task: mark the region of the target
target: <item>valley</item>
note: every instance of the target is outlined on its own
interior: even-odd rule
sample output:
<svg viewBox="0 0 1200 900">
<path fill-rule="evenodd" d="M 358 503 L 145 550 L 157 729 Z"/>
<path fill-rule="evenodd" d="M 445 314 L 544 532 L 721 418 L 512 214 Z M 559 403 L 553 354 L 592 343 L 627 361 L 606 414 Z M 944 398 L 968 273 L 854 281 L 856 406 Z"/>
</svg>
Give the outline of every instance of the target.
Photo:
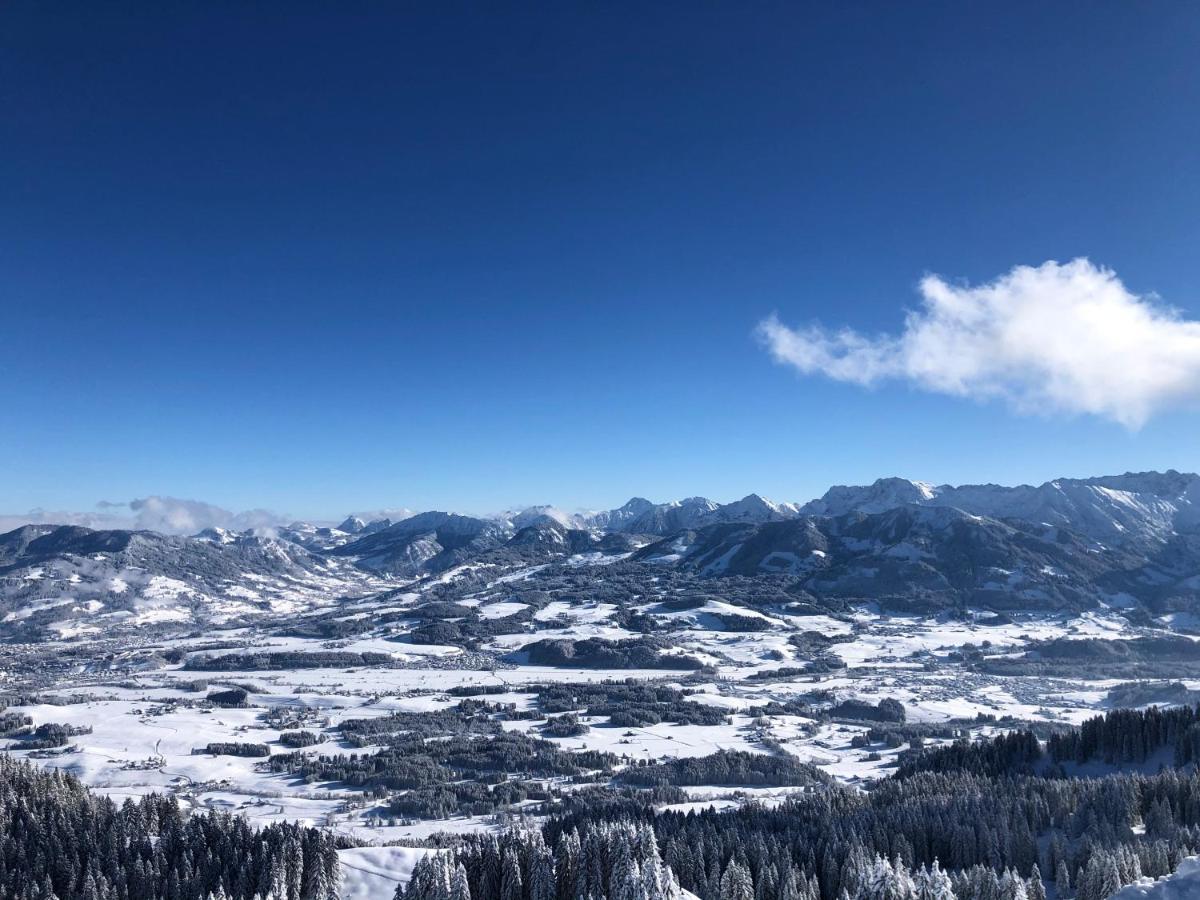
<svg viewBox="0 0 1200 900">
<path fill-rule="evenodd" d="M 937 489 L 893 480 L 857 490 L 839 488 L 803 507 L 751 498 L 727 506 L 696 500 L 658 506 L 637 500 L 604 514 L 568 515 L 546 507 L 489 520 L 431 512 L 383 525 L 350 520 L 338 528 L 298 525 L 269 534 L 209 532 L 190 537 L 33 526 L 0 536 L 0 737 L 7 755 L 74 774 L 89 788 L 120 801 L 164 792 L 190 810 L 231 812 L 256 825 L 299 821 L 342 840 L 344 896 L 385 900 L 440 835 L 487 835 L 589 804 L 634 803 L 661 813 L 771 808 L 838 786 L 862 794 L 893 777 L 904 761 L 954 743 L 1028 729 L 1044 740 L 1112 709 L 1193 704 L 1200 695 L 1200 633 L 1191 630 L 1200 608 L 1200 539 L 1192 506 L 1200 479 L 1168 472 L 1032 489 Z M 1155 774 L 1166 758 L 1152 755 L 1138 765 L 1104 770 Z"/>
</svg>

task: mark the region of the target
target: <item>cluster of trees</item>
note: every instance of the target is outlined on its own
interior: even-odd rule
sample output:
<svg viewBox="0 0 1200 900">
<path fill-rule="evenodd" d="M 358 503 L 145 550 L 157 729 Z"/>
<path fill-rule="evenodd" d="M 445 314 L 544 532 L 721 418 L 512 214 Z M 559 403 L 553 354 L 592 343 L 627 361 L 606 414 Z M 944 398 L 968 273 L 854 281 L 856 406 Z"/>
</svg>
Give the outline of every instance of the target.
<svg viewBox="0 0 1200 900">
<path fill-rule="evenodd" d="M 1153 707 L 1145 710 L 1115 710 L 1087 721 L 1077 729 L 1049 736 L 1047 752 L 1056 763 L 1071 760 L 1081 763 L 1098 758 L 1108 764 L 1141 763 L 1163 748 L 1173 748 L 1176 765 L 1186 765 L 1200 759 L 1200 707 L 1180 707 L 1166 710 Z"/>
<path fill-rule="evenodd" d="M 286 823 L 253 828 L 240 818 L 218 813 L 199 813 L 185 817 L 173 799 L 152 795 L 118 806 L 108 798 L 91 795 L 75 778 L 58 771 L 45 772 L 7 757 L 0 757 L 0 896 L 14 900 L 203 900 L 214 897 L 226 900 L 336 900 L 339 886 L 337 848 L 331 835 Z"/>
<path fill-rule="evenodd" d="M 408 642 L 425 645 L 453 645 L 475 650 L 483 643 L 497 636 L 525 633 L 530 628 L 531 610 L 522 610 L 512 615 L 495 618 L 482 618 L 475 610 L 471 610 L 469 617 L 456 621 L 436 620 L 424 621 L 404 636 Z"/>
<path fill-rule="evenodd" d="M 724 750 L 705 757 L 679 758 L 661 763 L 632 767 L 621 774 L 622 780 L 632 785 L 653 786 L 737 785 L 742 786 L 804 786 L 831 783 L 831 777 L 821 771 L 790 756 L 772 756 L 756 753 Z"/>
<path fill-rule="evenodd" d="M 618 760 L 610 754 L 597 751 L 567 752 L 552 742 L 531 737 L 521 732 L 503 732 L 487 736 L 458 735 L 427 741 L 419 734 L 390 736 L 390 747 L 373 754 L 355 754 L 309 755 L 298 753 L 277 754 L 269 758 L 268 765 L 272 771 L 296 774 L 311 782 L 337 781 L 382 794 L 390 790 L 413 790 L 444 787 L 464 779 L 472 779 L 484 786 L 505 782 L 564 776 L 581 776 L 590 771 L 610 772 Z M 455 784 L 453 793 L 448 790 L 438 793 L 438 804 L 450 797 L 463 795 L 468 806 L 477 802 L 479 793 L 469 786 Z"/>
<path fill-rule="evenodd" d="M 768 631 L 779 627 L 777 622 L 758 616 L 750 616 L 726 612 L 710 613 L 715 619 L 719 626 L 718 630 L 732 632 L 755 632 Z"/>
<path fill-rule="evenodd" d="M 236 742 L 211 742 L 203 748 L 192 749 L 194 754 L 224 755 L 246 757 L 266 757 L 270 755 L 270 749 L 268 745 L 260 743 Z"/>
<path fill-rule="evenodd" d="M 455 851 L 429 854 L 418 863 L 408 884 L 397 890 L 396 900 L 578 900 L 592 898 L 610 900 L 677 900 L 681 895 L 675 875 L 662 861 L 654 833 L 648 826 L 620 822 L 588 824 L 577 830 L 560 833 L 552 847 L 537 829 L 514 829 L 498 837 L 470 837 Z M 755 900 L 752 892 L 745 900 Z"/>
<path fill-rule="evenodd" d="M 281 732 L 279 740 L 282 745 L 291 748 L 301 748 L 315 745 L 324 742 L 324 736 L 308 730 L 298 730 L 294 731 Z"/>
<path fill-rule="evenodd" d="M 633 681 L 606 681 L 598 683 L 541 685 L 537 689 L 537 703 L 540 710 L 547 714 L 584 710 L 590 717 L 609 717 L 612 725 L 620 727 L 637 727 L 657 724 L 664 721 L 680 724 L 719 725 L 728 722 L 728 712 L 716 706 L 689 701 L 685 692 L 673 687 Z"/>
<path fill-rule="evenodd" d="M 998 735 L 990 740 L 971 742 L 963 738 L 945 746 L 908 753 L 902 759 L 895 777 L 904 778 L 922 772 L 937 772 L 941 773 L 960 772 L 993 777 L 1004 775 L 1031 774 L 1043 758 L 1042 746 L 1033 731 L 1021 730 Z"/>
<path fill-rule="evenodd" d="M 1200 707 L 1181 707 L 1169 709 L 1151 707 L 1145 710 L 1114 710 L 1086 721 L 1080 727 L 1051 733 L 1044 746 L 1032 730 L 1018 730 L 973 743 L 961 740 L 951 745 L 910 754 L 903 760 L 896 775 L 903 778 L 919 772 L 963 772 L 994 776 L 1037 773 L 1063 773 L 1063 764 L 1099 762 L 1116 767 L 1141 764 L 1156 756 L 1164 757 L 1160 762 L 1182 766 L 1200 761 Z"/>
<path fill-rule="evenodd" d="M 1018 656 L 976 657 L 969 661 L 980 671 L 1003 676 L 1034 676 L 1084 678 L 1157 678 L 1190 677 L 1200 659 L 1200 644 L 1183 635 L 1157 635 L 1119 640 L 1059 638 L 1040 643 Z"/>
<path fill-rule="evenodd" d="M 186 663 L 186 669 L 205 671 L 239 671 L 284 670 L 327 668 L 343 668 L 388 665 L 393 662 L 393 657 L 387 653 L 367 652 L 360 653 L 345 651 L 281 651 L 264 653 L 237 653 L 214 656 L 193 656 Z"/>
<path fill-rule="evenodd" d="M 89 726 L 80 726 L 56 723 L 44 723 L 35 728 L 23 743 L 23 749 L 47 749 L 65 746 L 70 738 L 81 735 L 90 734 L 93 729 Z"/>
<path fill-rule="evenodd" d="M 586 734 L 590 729 L 588 725 L 580 721 L 576 713 L 571 712 L 547 719 L 546 723 L 540 728 L 540 732 L 547 737 L 567 738 L 580 736 Z"/>
<path fill-rule="evenodd" d="M 544 801 L 552 798 L 551 792 L 540 786 L 517 780 L 505 780 L 492 784 L 483 783 L 476 781 L 465 781 L 418 788 L 393 797 L 388 804 L 388 810 L 392 815 L 405 818 L 444 819 L 459 815 L 481 816 L 494 813 L 528 801 Z"/>
<path fill-rule="evenodd" d="M 33 727 L 33 720 L 31 716 L 25 713 L 7 712 L 0 713 L 0 738 L 9 738 L 18 737 L 30 733 Z"/>
<path fill-rule="evenodd" d="M 1104 702 L 1111 708 L 1133 708 L 1144 707 L 1152 704 L 1168 706 L 1179 705 L 1194 705 L 1200 701 L 1200 692 L 1189 689 L 1184 683 L 1177 681 L 1138 681 L 1119 684 L 1109 689 Z"/>
<path fill-rule="evenodd" d="M 612 641 L 599 638 L 589 638 L 580 640 L 560 639 L 543 639 L 526 644 L 521 648 L 531 665 L 576 668 L 696 670 L 703 668 L 704 664 L 696 658 L 684 655 L 664 652 L 663 646 L 648 638 L 634 638 Z"/>
<path fill-rule="evenodd" d="M 410 743 L 413 736 L 432 737 L 471 734 L 497 734 L 502 730 L 496 716 L 509 711 L 507 707 L 472 699 L 465 699 L 453 707 L 447 709 L 412 712 L 396 712 L 383 717 L 346 719 L 338 727 L 345 740 L 355 746 Z"/>
<path fill-rule="evenodd" d="M 248 699 L 248 692 L 242 688 L 235 687 L 225 690 L 210 692 L 205 699 L 216 706 L 234 708 L 246 707 Z"/>
<path fill-rule="evenodd" d="M 836 718 L 843 718 L 878 722 L 895 723 L 904 723 L 906 719 L 906 710 L 902 703 L 892 698 L 881 699 L 875 706 L 865 701 L 854 699 L 849 699 L 839 702 L 829 709 L 829 715 Z"/>
</svg>

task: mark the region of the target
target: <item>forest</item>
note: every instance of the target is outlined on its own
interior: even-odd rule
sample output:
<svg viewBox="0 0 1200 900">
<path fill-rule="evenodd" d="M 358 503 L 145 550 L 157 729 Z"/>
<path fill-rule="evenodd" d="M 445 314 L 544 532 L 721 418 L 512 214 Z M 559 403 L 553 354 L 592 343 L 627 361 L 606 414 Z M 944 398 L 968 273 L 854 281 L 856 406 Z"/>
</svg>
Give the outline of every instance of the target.
<svg viewBox="0 0 1200 900">
<path fill-rule="evenodd" d="M 331 834 L 284 823 L 255 828 L 241 818 L 218 813 L 185 814 L 174 799 L 153 794 L 118 805 L 109 799 L 91 794 L 73 777 L 55 770 L 47 772 L 0 755 L 0 895 L 8 900 L 257 900 L 337 900 L 339 875 L 336 839 Z"/>
<path fill-rule="evenodd" d="M 844 786 L 799 763 L 784 768 L 794 779 L 772 778 L 772 766 L 727 754 L 629 770 L 621 778 L 629 784 L 798 783 L 809 787 L 774 808 L 751 803 L 732 811 L 660 811 L 635 793 L 583 793 L 547 806 L 554 813 L 537 829 L 523 828 L 501 837 L 470 838 L 428 866 L 441 874 L 417 880 L 396 896 L 402 900 L 501 898 L 505 900 L 574 900 L 591 897 L 650 900 L 677 896 L 675 883 L 704 900 L 1041 900 L 1051 886 L 1059 898 L 1101 900 L 1138 877 L 1167 875 L 1200 846 L 1200 776 L 1194 768 L 1197 708 L 1117 710 L 1051 736 L 1043 747 L 1031 732 L 1021 731 L 973 744 L 959 743 L 937 750 L 913 750 L 899 772 L 865 792 Z M 1099 761 L 1112 768 L 1096 777 L 1070 777 L 1062 766 Z M 1166 747 L 1173 751 L 1159 771 L 1150 774 L 1121 770 L 1159 757 Z M 655 851 L 605 849 L 600 834 L 629 848 L 647 848 L 651 832 Z M 667 883 L 654 874 L 662 864 L 672 873 Z M 1045 762 L 1045 774 L 1033 773 L 1037 762 Z"/>
</svg>

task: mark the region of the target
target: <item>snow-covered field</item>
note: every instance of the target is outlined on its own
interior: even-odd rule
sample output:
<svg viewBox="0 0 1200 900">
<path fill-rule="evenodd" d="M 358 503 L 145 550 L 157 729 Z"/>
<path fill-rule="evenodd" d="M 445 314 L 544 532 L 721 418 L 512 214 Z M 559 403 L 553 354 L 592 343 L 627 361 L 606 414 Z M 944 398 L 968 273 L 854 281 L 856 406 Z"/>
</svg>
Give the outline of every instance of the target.
<svg viewBox="0 0 1200 900">
<path fill-rule="evenodd" d="M 710 597 L 697 605 L 672 609 L 657 592 L 623 608 L 575 590 L 535 598 L 542 566 L 497 573 L 454 600 L 486 622 L 524 622 L 492 636 L 471 652 L 450 644 L 411 642 L 412 611 L 455 583 L 453 571 L 407 590 L 317 605 L 339 623 L 356 623 L 352 636 L 338 640 L 298 636 L 286 615 L 269 628 L 243 624 L 170 632 L 166 618 L 144 642 L 127 634 L 108 644 L 89 634 L 64 635 L 61 643 L 11 650 L 6 658 L 17 665 L 0 675 L 0 684 L 39 699 L 7 710 L 30 716 L 35 726 L 53 722 L 85 730 L 57 751 L 32 753 L 17 739 L 0 741 L 6 751 L 72 772 L 95 789 L 121 799 L 155 791 L 173 793 L 192 808 L 229 810 L 256 822 L 296 821 L 335 830 L 366 845 L 342 852 L 346 899 L 387 900 L 423 851 L 387 845 L 444 831 L 477 831 L 500 827 L 492 815 L 397 821 L 347 784 L 312 782 L 265 770 L 262 758 L 198 753 L 211 742 L 266 744 L 271 755 L 294 752 L 280 743 L 280 731 L 302 727 L 320 733 L 326 740 L 300 753 L 371 753 L 374 748 L 346 745 L 337 729 L 344 720 L 451 709 L 462 699 L 447 692 L 464 687 L 503 689 L 482 699 L 536 712 L 536 684 L 579 684 L 634 679 L 686 688 L 689 701 L 724 711 L 724 723 L 614 726 L 603 716 L 580 715 L 586 734 L 549 738 L 565 751 L 600 750 L 632 762 L 706 756 L 720 750 L 789 754 L 853 785 L 889 775 L 905 747 L 867 741 L 868 723 L 754 711 L 770 704 L 899 700 L 912 723 L 945 724 L 987 734 L 1011 720 L 1078 723 L 1101 708 L 1114 681 L 987 676 L 957 663 L 965 650 L 1011 655 L 1039 641 L 1067 637 L 1111 637 L 1128 631 L 1128 622 L 1105 610 L 1076 617 L 1015 615 L 1010 619 L 901 617 L 864 605 L 847 614 L 799 615 L 784 609 L 757 609 Z M 520 648 L 539 638 L 625 640 L 642 636 L 629 626 L 631 614 L 656 616 L 669 630 L 669 650 L 702 660 L 706 671 L 533 666 L 521 662 Z M 382 654 L 387 663 L 310 668 L 194 669 L 188 664 L 206 655 L 331 652 Z M 751 799 L 776 803 L 794 789 L 732 789 L 714 785 L 688 788 L 689 801 L 670 808 L 725 808 Z M 812 655 L 795 637 L 818 635 L 842 666 L 796 675 Z M 207 691 L 243 685 L 249 692 L 245 708 L 221 708 L 204 701 Z M 503 729 L 537 734 L 547 717 L 505 719 Z M 60 653 L 85 661 L 92 645 L 104 659 L 56 669 L 46 663 Z M 728 621 L 760 622 L 759 630 L 721 631 Z M 267 719 L 284 714 L 293 722 L 278 728 Z"/>
</svg>

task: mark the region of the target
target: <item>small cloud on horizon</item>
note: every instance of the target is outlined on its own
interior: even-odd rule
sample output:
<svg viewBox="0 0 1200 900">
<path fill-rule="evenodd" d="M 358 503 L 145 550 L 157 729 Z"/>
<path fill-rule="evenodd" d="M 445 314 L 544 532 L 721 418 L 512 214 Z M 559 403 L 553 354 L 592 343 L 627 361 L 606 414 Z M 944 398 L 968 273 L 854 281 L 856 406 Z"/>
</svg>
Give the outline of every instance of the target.
<svg viewBox="0 0 1200 900">
<path fill-rule="evenodd" d="M 24 514 L 0 514 L 0 534 L 28 524 L 76 525 L 96 529 L 124 529 L 147 530 L 170 534 L 193 534 L 207 528 L 218 527 L 233 531 L 252 530 L 265 533 L 294 520 L 286 516 L 262 509 L 234 512 L 210 503 L 159 495 L 150 495 L 125 502 L 100 501 L 95 505 L 100 512 L 65 511 L 36 508 Z"/>
<path fill-rule="evenodd" d="M 169 534 L 191 535 L 208 528 L 221 528 L 231 531 L 253 531 L 260 534 L 269 534 L 275 529 L 295 523 L 295 517 L 263 509 L 255 509 L 237 512 L 207 502 L 161 495 L 149 495 L 124 502 L 101 500 L 96 503 L 96 511 L 53 510 L 34 508 L 25 513 L 0 513 L 0 534 L 28 525 L 75 525 L 95 529 L 146 530 Z M 349 513 L 367 522 L 388 518 L 394 522 L 413 516 L 415 511 L 404 507 L 390 507 Z M 346 517 L 306 520 L 315 525 L 337 525 Z"/>
<path fill-rule="evenodd" d="M 887 381 L 903 381 L 927 392 L 983 400 L 1001 400 L 1018 414 L 1083 414 L 1111 420 L 1134 431 L 1163 410 L 1196 406 L 1200 396 L 1200 325 L 1156 300 L 1131 293 L 1113 271 L 1080 258 L 1063 265 L 1051 260 L 1037 267 L 1019 266 L 985 285 L 952 284 L 934 274 L 920 281 L 921 309 L 908 312 L 900 335 L 867 336 L 848 328 L 831 331 L 819 325 L 793 329 L 773 315 L 760 322 L 755 333 L 775 361 L 806 375 L 820 374 L 837 381 L 868 387 Z"/>
<path fill-rule="evenodd" d="M 132 527 L 132 519 L 127 516 L 119 516 L 108 513 L 50 510 L 38 507 L 23 513 L 0 513 L 0 533 L 6 533 L 26 525 L 75 525 L 99 530 Z"/>
<path fill-rule="evenodd" d="M 289 523 L 292 519 L 261 508 L 236 513 L 210 503 L 157 495 L 131 500 L 128 505 L 134 516 L 134 528 L 177 534 L 191 534 L 204 529 L 217 527 L 233 531 L 251 530 L 266 531 Z"/>
</svg>

